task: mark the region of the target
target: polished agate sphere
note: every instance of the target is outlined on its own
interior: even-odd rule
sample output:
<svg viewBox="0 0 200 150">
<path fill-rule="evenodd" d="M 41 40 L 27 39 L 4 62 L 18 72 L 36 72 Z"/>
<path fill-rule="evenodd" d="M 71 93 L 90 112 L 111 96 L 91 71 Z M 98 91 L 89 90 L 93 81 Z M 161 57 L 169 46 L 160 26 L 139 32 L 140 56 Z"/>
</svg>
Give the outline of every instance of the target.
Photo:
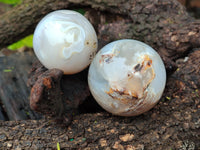
<svg viewBox="0 0 200 150">
<path fill-rule="evenodd" d="M 161 97 L 165 87 L 166 79 L 166 72 L 165 67 L 161 58 L 156 51 L 146 44 L 135 40 L 125 39 L 112 42 L 102 48 L 97 54 L 93 60 L 91 64 L 89 69 L 88 80 L 90 90 L 92 94 L 95 99 L 104 109 L 113 114 L 121 116 L 135 116 L 143 113 L 147 111 L 153 107 L 157 103 Z"/>
<path fill-rule="evenodd" d="M 44 66 L 49 69 L 55 68 L 63 70 L 65 74 L 73 74 L 81 71 L 88 66 L 96 53 L 97 49 L 97 38 L 96 33 L 93 27 L 89 21 L 85 17 L 79 13 L 71 10 L 59 10 L 50 13 L 47 15 L 40 21 L 35 30 L 33 40 L 33 45 L 34 51 L 37 57 Z"/>
</svg>

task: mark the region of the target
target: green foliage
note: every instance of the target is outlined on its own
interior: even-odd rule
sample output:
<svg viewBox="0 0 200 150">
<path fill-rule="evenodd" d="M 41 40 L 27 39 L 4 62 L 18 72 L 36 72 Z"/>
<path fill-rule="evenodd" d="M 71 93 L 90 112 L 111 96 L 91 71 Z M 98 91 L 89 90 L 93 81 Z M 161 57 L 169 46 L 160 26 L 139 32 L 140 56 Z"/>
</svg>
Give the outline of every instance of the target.
<svg viewBox="0 0 200 150">
<path fill-rule="evenodd" d="M 23 3 L 22 2 L 22 0 L 0 0 L 1 4 L 2 3 L 13 5 L 15 6 L 15 5 Z"/>
<path fill-rule="evenodd" d="M 3 72 L 7 73 L 8 72 L 12 72 L 12 70 L 10 69 L 4 69 Z"/>
<path fill-rule="evenodd" d="M 74 9 L 74 11 L 78 12 L 83 15 L 84 15 L 86 11 L 83 9 Z"/>
<path fill-rule="evenodd" d="M 20 48 L 25 47 L 25 46 L 28 47 L 32 48 L 33 46 L 33 41 L 32 43 L 33 39 L 33 34 L 32 34 L 28 36 L 23 39 L 19 40 L 19 41 L 8 46 L 8 49 L 12 50 L 16 50 Z"/>
<path fill-rule="evenodd" d="M 4 68 L 3 72 L 8 73 L 9 72 L 13 72 L 11 71 L 15 68 L 13 67 L 9 67 L 5 69 Z"/>
</svg>

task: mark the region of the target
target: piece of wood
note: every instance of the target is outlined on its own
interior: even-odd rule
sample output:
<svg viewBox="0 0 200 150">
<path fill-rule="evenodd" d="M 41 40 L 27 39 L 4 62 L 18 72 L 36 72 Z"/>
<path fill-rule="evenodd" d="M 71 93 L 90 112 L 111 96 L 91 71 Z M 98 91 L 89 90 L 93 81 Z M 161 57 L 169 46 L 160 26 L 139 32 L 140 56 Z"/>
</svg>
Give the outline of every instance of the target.
<svg viewBox="0 0 200 150">
<path fill-rule="evenodd" d="M 0 58 L 0 96 L 1 104 L 3 105 L 5 112 L 8 117 L 8 120 L 16 120 L 37 119 L 41 119 L 41 114 L 63 119 L 64 119 L 65 123 L 69 122 L 73 113 L 77 111 L 77 109 L 82 102 L 90 95 L 88 86 L 87 81 L 87 69 L 80 73 L 73 75 L 63 76 L 62 70 L 54 69 L 48 70 L 38 62 L 32 50 L 27 51 L 23 52 L 13 52 L 8 50 L 4 50 Z M 32 91 L 30 93 L 30 87 L 32 87 Z M 40 115 L 34 112 L 40 112 Z M 35 62 L 34 66 L 31 65 Z M 32 111 L 30 108 L 31 105 Z"/>
<path fill-rule="evenodd" d="M 6 116 L 4 115 L 3 110 L 0 105 L 0 120 L 4 120 L 5 121 L 6 120 Z M 1 101 L 1 100 L 0 99 L 0 101 Z"/>
<path fill-rule="evenodd" d="M 70 123 L 71 123 L 72 115 L 76 112 L 79 105 L 83 103 L 85 100 L 90 94 L 87 82 L 87 69 L 79 73 L 72 75 L 63 75 L 63 71 L 62 71 L 58 69 L 47 69 L 41 64 L 37 61 L 33 66 L 29 76 L 28 84 L 31 88 L 32 86 L 30 97 L 30 105 L 32 109 L 44 115 L 50 116 L 59 119 L 65 123 L 66 125 Z"/>
<path fill-rule="evenodd" d="M 21 121 L 0 121 L 0 148 L 5 149 L 57 149 L 57 143 L 59 143 L 61 149 L 122 149 L 143 149 L 147 150 L 158 149 L 166 150 L 171 149 L 188 149 L 195 150 L 200 148 L 200 141 L 199 143 L 200 135 L 200 121 L 199 117 L 200 113 L 200 94 L 199 87 L 200 89 L 199 80 L 200 72 L 199 68 L 200 62 L 200 48 L 192 53 L 185 59 L 181 59 L 177 60 L 178 69 L 168 80 L 165 92 L 158 104 L 151 110 L 139 116 L 133 117 L 120 117 L 114 116 L 104 111 L 97 113 L 74 114 L 74 118 L 69 126 L 66 127 L 65 124 L 59 124 L 55 122 L 56 121 L 49 118 L 36 121 L 35 120 Z"/>
<path fill-rule="evenodd" d="M 42 1 L 36 0 L 24 0 L 22 4 L 16 7 L 10 11 L 0 16 L 0 39 L 1 43 L 0 48 L 12 43 L 29 34 L 32 33 L 37 23 L 43 16 L 51 11 L 59 9 L 71 9 L 84 7 L 86 10 L 92 8 L 93 12 L 90 16 L 92 16 L 99 27 L 98 38 L 105 41 L 105 43 L 118 39 L 125 38 L 134 38 L 143 41 L 156 49 L 161 55 L 174 59 L 182 56 L 192 48 L 200 46 L 200 22 L 195 20 L 189 16 L 184 7 L 180 3 L 175 0 L 139 0 L 141 1 L 133 0 L 119 0 L 115 1 L 105 0 L 92 0 L 88 1 L 78 0 L 72 0 L 66 1 L 62 0 L 58 1 L 54 0 L 46 0 Z M 103 18 L 100 14 L 105 11 L 111 15 L 107 15 L 107 18 Z M 113 17 L 119 19 L 117 20 L 113 21 Z"/>
<path fill-rule="evenodd" d="M 21 52 L 8 55 L 10 56 L 2 55 L 0 57 L 0 97 L 1 103 L 4 107 L 4 109 L 7 114 L 9 120 L 13 120 L 34 119 L 38 119 L 42 116 L 38 114 L 31 110 L 29 106 L 29 102 L 30 88 L 29 89 L 26 83 L 28 79 L 28 72 L 30 71 L 32 64 L 32 62 L 35 57 L 32 51 L 28 51 L 26 52 Z"/>
</svg>

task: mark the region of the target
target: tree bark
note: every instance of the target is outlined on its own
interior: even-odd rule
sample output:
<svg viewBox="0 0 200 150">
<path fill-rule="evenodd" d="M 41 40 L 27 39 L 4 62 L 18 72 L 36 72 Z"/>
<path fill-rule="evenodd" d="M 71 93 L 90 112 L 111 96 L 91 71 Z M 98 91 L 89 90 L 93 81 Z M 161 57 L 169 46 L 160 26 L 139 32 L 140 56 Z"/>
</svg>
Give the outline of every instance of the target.
<svg viewBox="0 0 200 150">
<path fill-rule="evenodd" d="M 200 125 L 200 121 L 199 117 L 200 111 L 200 91 L 198 90 L 200 87 L 200 67 L 199 69 L 200 61 L 200 48 L 188 55 L 188 60 L 180 59 L 177 60 L 178 69 L 168 80 L 165 92 L 160 101 L 153 109 L 137 117 L 117 117 L 103 111 L 93 113 L 77 114 L 73 114 L 74 118 L 69 126 L 62 124 L 58 124 L 55 120 L 48 118 L 36 121 L 35 120 L 19 121 L 0 121 L 0 148 L 5 149 L 57 149 L 57 143 L 59 143 L 61 149 L 140 149 L 147 149 L 145 150 L 156 149 L 164 150 L 173 149 L 186 149 L 195 150 L 200 148 L 200 131 L 199 133 Z"/>
<path fill-rule="evenodd" d="M 163 0 L 142 0 L 138 1 L 134 0 L 122 0 L 112 1 L 94 0 L 90 1 L 76 0 L 77 1 L 72 0 L 66 1 L 62 0 L 58 1 L 54 0 L 46 0 L 42 1 L 36 0 L 24 0 L 23 4 L 18 6 L 12 10 L 0 16 L 0 39 L 1 43 L 0 48 L 12 43 L 29 34 L 32 33 L 37 23 L 43 16 L 51 11 L 59 9 L 71 9 L 83 7 L 87 9 L 95 10 L 95 13 L 92 14 L 91 18 L 95 18 L 95 23 L 98 24 L 99 29 L 98 36 L 99 34 L 100 43 L 106 43 L 116 39 L 127 38 L 133 38 L 145 42 L 155 48 L 160 54 L 168 57 L 174 59 L 182 56 L 192 48 L 198 47 L 200 42 L 199 21 L 196 21 L 188 15 L 184 7 L 176 1 L 172 0 L 167 1 Z M 107 19 L 102 19 L 102 15 L 98 15 L 99 11 L 109 12 Z M 118 19 L 113 21 L 113 17 Z"/>
<path fill-rule="evenodd" d="M 6 112 L 6 117 L 5 115 L 4 119 L 13 120 L 34 119 L 40 119 L 41 115 L 38 114 L 29 108 L 29 102 L 30 88 L 28 88 L 26 83 L 28 79 L 28 73 L 32 66 L 32 60 L 35 58 L 33 53 L 30 51 L 26 51 L 28 52 L 22 52 L 16 53 L 10 52 L 12 53 L 8 56 L 1 53 L 0 56 L 0 97 L 1 103 L 3 106 L 4 111 Z"/>
<path fill-rule="evenodd" d="M 70 123 L 71 116 L 76 110 L 81 103 L 90 95 L 87 83 L 87 70 L 84 71 L 75 75 L 63 76 L 63 72 L 61 70 L 55 69 L 48 70 L 38 62 L 32 50 L 30 49 L 24 52 L 14 52 L 6 50 L 1 53 L 0 54 L 0 104 L 3 106 L 2 113 L 0 108 L 0 119 L 5 120 L 6 119 L 11 120 L 42 119 L 42 114 L 54 117 L 58 119 L 62 117 L 65 124 Z M 6 116 L 3 117 L 4 111 L 5 111 Z M 40 112 L 40 115 L 35 112 L 36 111 Z M 29 86 L 27 86 L 27 81 L 28 83 Z M 31 65 L 35 62 L 33 66 Z M 32 90 L 29 89 L 32 87 Z M 31 110 L 30 105 L 32 108 Z"/>
<path fill-rule="evenodd" d="M 87 83 L 87 68 L 86 70 L 74 75 L 63 75 L 62 71 L 58 69 L 53 69 L 47 70 L 43 65 L 38 62 L 36 62 L 33 67 L 30 73 L 28 83 L 29 86 L 32 87 L 30 95 L 30 106 L 32 109 L 45 115 L 60 119 L 66 124 L 67 124 L 71 123 L 72 115 L 73 114 L 77 111 L 77 109 L 90 94 L 89 89 Z"/>
</svg>

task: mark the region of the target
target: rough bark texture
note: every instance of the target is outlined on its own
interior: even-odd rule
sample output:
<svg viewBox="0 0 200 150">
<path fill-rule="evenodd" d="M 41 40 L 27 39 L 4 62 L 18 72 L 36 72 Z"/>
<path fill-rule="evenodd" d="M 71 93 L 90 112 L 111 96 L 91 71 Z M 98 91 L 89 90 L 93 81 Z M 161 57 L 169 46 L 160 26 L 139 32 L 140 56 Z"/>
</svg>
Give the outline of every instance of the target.
<svg viewBox="0 0 200 150">
<path fill-rule="evenodd" d="M 33 67 L 29 75 L 30 77 L 28 81 L 28 86 L 32 87 L 30 97 L 30 107 L 34 110 L 39 112 L 42 114 L 60 119 L 62 119 L 66 125 L 71 122 L 72 114 L 74 114 L 79 106 L 86 98 L 90 95 L 89 90 L 87 83 L 87 70 L 84 71 L 80 73 L 73 75 L 67 75 L 63 76 L 63 72 L 61 70 L 57 69 L 52 69 L 48 70 L 42 65 L 38 62 L 36 62 Z"/>
<path fill-rule="evenodd" d="M 48 70 L 38 62 L 32 50 L 30 50 L 23 52 L 13 52 L 8 50 L 4 50 L 0 55 L 0 95 L 1 104 L 4 108 L 0 110 L 0 120 L 6 120 L 4 119 L 13 120 L 40 119 L 42 115 L 36 114 L 33 110 L 40 112 L 42 114 L 58 118 L 64 117 L 65 125 L 69 121 L 72 115 L 76 110 L 81 103 L 90 95 L 89 90 L 87 84 L 87 70 L 75 75 L 63 76 L 63 72 L 57 69 Z M 33 89 L 30 92 L 30 87 Z M 32 64 L 33 62 L 36 62 L 32 65 Z M 31 105 L 32 111 L 30 108 Z"/>
<path fill-rule="evenodd" d="M 30 88 L 27 87 L 26 83 L 28 79 L 28 75 L 29 71 L 31 68 L 32 64 L 32 60 L 34 57 L 33 53 L 31 51 L 27 52 L 21 52 L 13 54 L 9 54 L 9 56 L 5 56 L 8 52 L 9 51 L 0 54 L 0 99 L 7 116 L 4 117 L 4 119 L 12 120 L 33 119 L 37 119 L 41 118 L 41 115 L 39 115 L 32 110 L 31 110 L 29 106 L 29 102 Z"/>
<path fill-rule="evenodd" d="M 58 1 L 54 0 L 46 0 L 42 1 L 36 0 L 24 0 L 23 4 L 18 6 L 4 15 L 0 16 L 0 34 L 1 48 L 18 40 L 24 36 L 33 32 L 33 30 L 37 22 L 47 13 L 54 10 L 67 8 L 71 9 L 79 7 L 91 8 L 96 11 L 92 14 L 92 18 L 95 18 L 95 22 L 99 24 L 99 37 L 104 40 L 105 43 L 118 39 L 125 38 L 134 38 L 143 41 L 152 46 L 162 55 L 172 58 L 176 58 L 181 56 L 188 52 L 190 48 L 198 47 L 200 42 L 199 21 L 196 21 L 188 15 L 185 9 L 181 4 L 174 0 L 164 1 L 166 0 L 124 0 L 110 1 L 96 0 L 88 1 L 78 0 L 74 1 L 72 0 L 66 1 L 62 0 Z M 97 15 L 99 10 L 108 12 L 112 15 L 108 15 L 107 19 L 102 17 L 102 15 Z M 114 16 L 120 19 L 114 21 L 110 19 Z M 128 18 L 123 20 L 119 18 Z"/>
<path fill-rule="evenodd" d="M 0 16 L 0 48 L 4 47 L 7 45 L 17 41 L 27 35 L 33 33 L 35 27 L 38 21 L 47 13 L 53 10 L 64 8 L 65 5 L 61 3 L 65 0 L 61 1 L 51 0 L 40 1 L 30 0 L 24 0 L 22 5 L 17 6 L 11 10 Z"/>
<path fill-rule="evenodd" d="M 200 50 L 199 49 L 188 56 L 188 60 L 181 59 L 177 60 L 178 69 L 168 80 L 166 89 L 163 96 L 158 104 L 150 111 L 140 116 L 127 118 L 114 116 L 102 110 L 98 113 L 75 114 L 71 124 L 67 127 L 63 124 L 59 124 L 49 118 L 37 121 L 33 120 L 23 121 L 0 121 L 0 145 L 1 149 L 56 149 L 57 143 L 59 143 L 61 149 L 92 149 L 90 150 L 99 149 L 128 149 L 135 149 L 139 150 L 146 149 L 148 150 L 153 149 L 160 150 L 179 149 L 184 150 L 188 149 L 192 150 L 196 150 L 200 148 L 200 120 L 199 116 L 200 112 L 200 92 L 198 89 L 200 88 L 199 81 Z M 92 98 L 88 104 L 91 104 Z"/>
</svg>

